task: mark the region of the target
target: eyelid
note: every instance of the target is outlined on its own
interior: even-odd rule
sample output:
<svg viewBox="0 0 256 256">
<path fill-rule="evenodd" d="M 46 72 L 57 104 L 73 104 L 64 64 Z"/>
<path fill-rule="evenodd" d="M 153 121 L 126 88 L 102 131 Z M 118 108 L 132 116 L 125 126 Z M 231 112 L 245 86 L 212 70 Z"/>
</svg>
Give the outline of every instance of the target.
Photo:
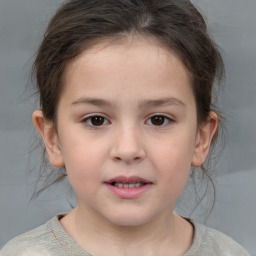
<svg viewBox="0 0 256 256">
<path fill-rule="evenodd" d="M 170 125 L 175 122 L 175 121 L 174 117 L 168 114 L 158 113 L 153 113 L 155 114 L 151 114 L 146 120 L 145 123 L 153 117 L 158 117 L 156 116 L 164 117 L 167 121 L 168 119 L 168 123 L 167 124 L 159 125 L 159 126 L 152 124 L 151 125 L 155 127 L 165 127 L 169 125 Z"/>
<path fill-rule="evenodd" d="M 109 120 L 104 114 L 100 113 L 91 113 L 93 114 L 89 114 L 83 117 L 81 121 L 83 123 L 87 126 L 93 128 L 100 128 L 107 125 L 111 124 L 111 122 Z M 92 124 L 88 124 L 87 122 L 90 118 L 94 118 L 92 117 L 101 117 L 108 122 L 107 124 L 103 124 L 99 126 L 96 126 Z"/>
</svg>

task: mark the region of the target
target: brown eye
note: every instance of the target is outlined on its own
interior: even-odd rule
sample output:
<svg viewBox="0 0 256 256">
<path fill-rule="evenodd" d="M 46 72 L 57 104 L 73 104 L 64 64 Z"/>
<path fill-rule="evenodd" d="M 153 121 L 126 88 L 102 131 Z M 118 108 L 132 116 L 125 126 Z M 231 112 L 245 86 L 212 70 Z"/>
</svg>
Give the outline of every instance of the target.
<svg viewBox="0 0 256 256">
<path fill-rule="evenodd" d="M 167 125 L 171 122 L 173 121 L 168 117 L 161 115 L 156 115 L 151 117 L 147 120 L 147 122 L 146 123 L 153 126 L 163 126 Z"/>
<path fill-rule="evenodd" d="M 161 116 L 155 116 L 151 118 L 151 123 L 154 125 L 159 126 L 163 125 L 165 121 L 165 117 Z"/>
<path fill-rule="evenodd" d="M 105 117 L 101 116 L 93 116 L 89 117 L 82 121 L 85 123 L 89 126 L 101 126 L 105 125 L 109 123 L 108 121 Z"/>
<path fill-rule="evenodd" d="M 96 126 L 100 126 L 104 124 L 104 119 L 106 118 L 99 116 L 93 116 L 95 117 L 91 117 L 91 121 L 92 125 Z"/>
</svg>

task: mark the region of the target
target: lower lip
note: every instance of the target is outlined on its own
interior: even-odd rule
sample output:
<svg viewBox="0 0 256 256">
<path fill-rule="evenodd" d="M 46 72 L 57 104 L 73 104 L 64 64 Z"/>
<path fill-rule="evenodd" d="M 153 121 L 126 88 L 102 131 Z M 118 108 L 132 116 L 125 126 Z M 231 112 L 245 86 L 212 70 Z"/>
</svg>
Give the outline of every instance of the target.
<svg viewBox="0 0 256 256">
<path fill-rule="evenodd" d="M 153 184 L 147 184 L 140 187 L 128 188 L 122 188 L 118 187 L 105 183 L 109 190 L 119 197 L 125 199 L 134 199 L 139 197 L 143 194 L 149 190 L 152 185 Z"/>
</svg>

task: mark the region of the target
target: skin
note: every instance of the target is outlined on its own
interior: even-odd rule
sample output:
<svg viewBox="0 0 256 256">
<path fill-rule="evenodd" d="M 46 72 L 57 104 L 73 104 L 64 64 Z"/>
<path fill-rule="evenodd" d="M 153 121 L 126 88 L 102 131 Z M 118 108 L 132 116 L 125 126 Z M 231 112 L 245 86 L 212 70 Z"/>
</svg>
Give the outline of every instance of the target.
<svg viewBox="0 0 256 256">
<path fill-rule="evenodd" d="M 45 119 L 41 110 L 34 111 L 33 121 L 44 141 L 52 165 L 58 167 L 65 166 L 71 184 L 77 195 L 78 207 L 61 219 L 61 223 L 82 248 L 94 255 L 105 255 L 106 250 L 111 255 L 181 255 L 188 250 L 191 245 L 193 236 L 193 227 L 189 222 L 173 213 L 174 206 L 186 183 L 191 165 L 200 166 L 205 160 L 218 123 L 216 115 L 212 112 L 207 122 L 198 126 L 195 99 L 192 91 L 189 73 L 174 53 L 158 45 L 154 40 L 143 38 L 134 38 L 125 42 L 119 42 L 110 45 L 103 42 L 82 53 L 67 66 L 64 78 L 64 86 L 58 106 L 57 115 L 57 130 L 52 122 Z M 138 176 L 150 182 L 149 188 L 137 198 L 129 199 L 120 198 L 103 183 L 120 175 L 125 177 Z M 93 115 L 101 116 L 103 121 L 99 126 L 93 126 Z M 160 116 L 164 122 L 155 124 L 154 116 Z"/>
</svg>

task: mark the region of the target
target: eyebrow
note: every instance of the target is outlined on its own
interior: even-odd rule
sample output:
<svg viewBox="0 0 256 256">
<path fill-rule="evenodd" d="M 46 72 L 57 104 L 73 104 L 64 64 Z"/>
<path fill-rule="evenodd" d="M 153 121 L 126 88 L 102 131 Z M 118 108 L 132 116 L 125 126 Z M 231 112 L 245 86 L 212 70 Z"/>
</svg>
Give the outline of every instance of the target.
<svg viewBox="0 0 256 256">
<path fill-rule="evenodd" d="M 168 98 L 154 99 L 148 99 L 144 100 L 139 103 L 139 107 L 150 107 L 167 106 L 171 105 L 180 106 L 185 106 L 185 103 L 182 101 L 176 98 L 172 97 L 166 97 Z"/>
<path fill-rule="evenodd" d="M 176 98 L 172 97 L 166 97 L 168 98 L 154 99 L 147 99 L 140 101 L 138 105 L 140 107 L 138 108 L 149 107 L 156 107 L 173 105 L 178 106 L 185 106 L 185 103 L 182 101 Z M 114 105 L 111 101 L 105 99 L 95 98 L 83 98 L 85 97 L 77 99 L 73 103 L 72 101 L 72 105 L 81 105 L 79 104 L 86 105 L 91 105 L 103 107 L 106 107 Z"/>
<path fill-rule="evenodd" d="M 88 105 L 103 106 L 108 106 L 112 105 L 110 101 L 104 99 L 94 98 L 79 98 L 79 99 L 73 102 L 72 101 L 72 105 L 80 105 L 80 104 L 84 105 Z"/>
</svg>

